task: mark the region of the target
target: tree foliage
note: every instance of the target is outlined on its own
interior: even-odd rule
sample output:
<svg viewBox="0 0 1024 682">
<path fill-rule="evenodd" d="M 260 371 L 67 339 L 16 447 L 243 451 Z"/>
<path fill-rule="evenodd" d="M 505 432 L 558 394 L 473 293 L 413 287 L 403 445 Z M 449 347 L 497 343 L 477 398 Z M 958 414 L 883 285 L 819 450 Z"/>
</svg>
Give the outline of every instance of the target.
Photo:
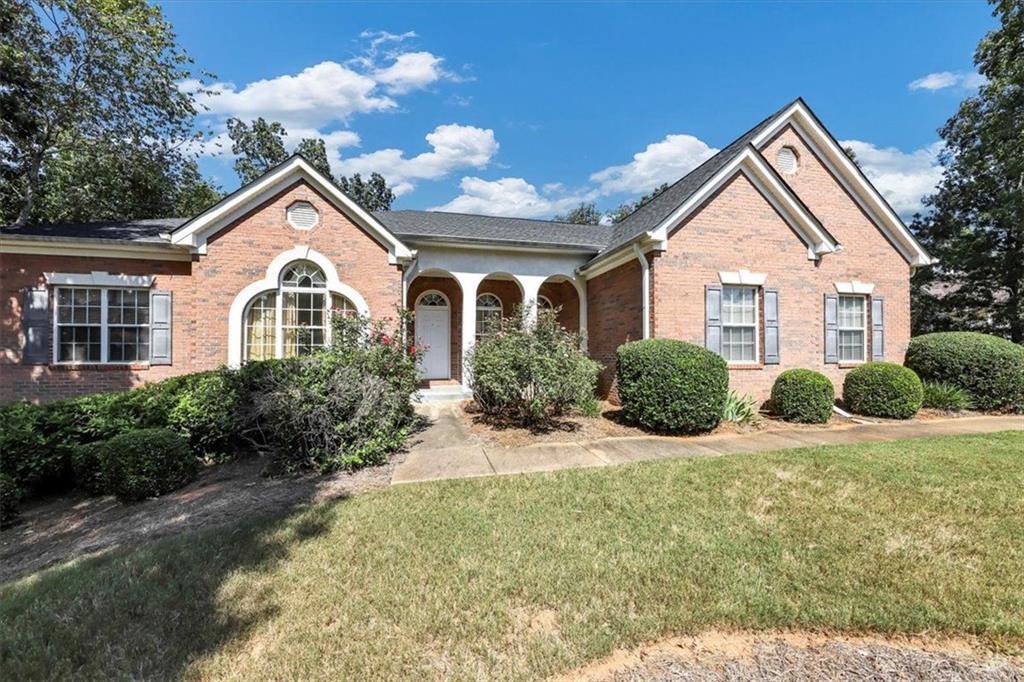
<svg viewBox="0 0 1024 682">
<path fill-rule="evenodd" d="M 651 201 L 663 192 L 669 187 L 668 183 L 664 183 L 651 192 L 641 197 L 637 201 L 624 203 L 608 214 L 614 224 L 623 220 L 638 209 Z"/>
<path fill-rule="evenodd" d="M 919 271 L 913 281 L 914 333 L 947 330 L 978 330 L 1006 336 L 1018 343 L 1024 342 L 1024 122 L 1024 5 L 1014 0 L 998 0 L 993 5 L 1002 25 L 985 36 L 976 49 L 975 60 L 979 73 L 987 79 L 975 95 L 967 98 L 940 131 L 946 146 L 940 158 L 945 170 L 936 193 L 925 201 L 932 209 L 928 215 L 916 218 L 912 227 L 940 264 Z"/>
<path fill-rule="evenodd" d="M 350 178 L 340 175 L 337 181 L 338 187 L 367 211 L 388 211 L 395 198 L 394 192 L 387 184 L 383 176 L 378 173 L 373 172 L 368 180 L 364 180 L 358 172 Z"/>
<path fill-rule="evenodd" d="M 603 215 L 596 207 L 595 203 L 591 202 L 581 202 L 578 206 L 570 210 L 564 214 L 556 215 L 553 220 L 560 222 L 584 225 L 598 225 L 601 221 Z"/>
<path fill-rule="evenodd" d="M 0 14 L 0 148 L 5 149 L 0 164 L 0 219 L 20 225 L 35 220 L 143 218 L 171 214 L 188 186 L 210 196 L 217 191 L 200 177 L 187 153 L 188 143 L 198 135 L 194 129 L 195 108 L 191 95 L 178 87 L 183 80 L 198 82 L 190 69 L 191 60 L 179 46 L 160 9 L 142 0 L 4 0 Z"/>
</svg>

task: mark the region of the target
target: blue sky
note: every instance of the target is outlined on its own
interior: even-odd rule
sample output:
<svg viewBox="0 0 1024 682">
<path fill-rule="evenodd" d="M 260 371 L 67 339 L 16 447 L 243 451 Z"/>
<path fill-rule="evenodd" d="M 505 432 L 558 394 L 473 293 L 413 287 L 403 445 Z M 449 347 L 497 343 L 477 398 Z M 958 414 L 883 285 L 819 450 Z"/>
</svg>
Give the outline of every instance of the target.
<svg viewBox="0 0 1024 682">
<path fill-rule="evenodd" d="M 400 193 L 394 208 L 426 208 L 547 217 L 586 199 L 606 210 L 681 175 L 792 98 L 802 95 L 839 140 L 853 144 L 866 171 L 899 211 L 909 216 L 939 177 L 937 130 L 976 83 L 971 59 L 978 39 L 996 25 L 987 4 L 979 2 L 840 3 L 836 2 L 643 4 L 561 3 L 472 4 L 224 3 L 166 2 L 162 7 L 198 68 L 212 72 L 218 96 L 205 100 L 212 110 L 202 120 L 217 134 L 228 115 L 248 119 L 261 115 L 282 121 L 292 133 L 290 144 L 311 133 L 326 138 L 336 172 L 380 171 Z M 206 145 L 201 167 L 227 191 L 237 187 L 229 146 Z"/>
</svg>

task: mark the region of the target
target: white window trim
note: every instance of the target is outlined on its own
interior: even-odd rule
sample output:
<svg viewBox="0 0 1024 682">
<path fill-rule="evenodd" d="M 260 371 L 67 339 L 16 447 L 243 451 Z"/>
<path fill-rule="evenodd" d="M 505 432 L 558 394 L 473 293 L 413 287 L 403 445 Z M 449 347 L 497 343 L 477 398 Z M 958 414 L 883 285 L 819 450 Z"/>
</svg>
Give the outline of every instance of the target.
<svg viewBox="0 0 1024 682">
<path fill-rule="evenodd" d="M 546 302 L 548 310 L 554 310 L 555 307 L 549 297 L 542 295 L 537 295 L 537 305 L 538 309 L 545 309 L 540 305 L 541 301 Z"/>
<path fill-rule="evenodd" d="M 846 366 L 868 363 L 868 315 L 870 302 L 868 294 L 854 293 L 841 294 L 837 300 L 836 337 L 836 350 L 837 364 Z M 841 327 L 841 301 L 843 297 L 852 298 L 861 298 L 863 303 L 862 327 Z M 841 340 L 843 331 L 862 331 L 862 360 L 844 360 L 841 356 Z"/>
<path fill-rule="evenodd" d="M 718 272 L 720 281 L 723 285 L 738 286 L 759 287 L 764 286 L 767 278 L 767 274 L 761 273 L 755 273 L 745 269 L 740 269 L 737 271 L 722 271 Z"/>
<path fill-rule="evenodd" d="M 52 323 L 51 338 L 52 353 L 51 354 L 52 364 L 62 366 L 91 366 L 95 365 L 128 366 L 150 365 L 150 359 L 127 361 L 109 361 L 109 350 L 108 295 L 109 289 L 147 289 L 142 286 L 101 286 L 81 283 L 83 275 L 73 275 L 78 278 L 78 283 L 71 285 L 59 285 L 53 287 Z M 101 294 L 100 341 L 100 348 L 101 352 L 99 361 L 59 361 L 60 344 L 59 331 L 61 326 L 98 326 L 96 325 L 78 325 L 72 324 L 62 325 L 58 323 L 59 308 L 58 299 L 60 290 L 72 290 L 75 289 L 100 289 Z M 152 342 L 152 318 L 145 326 L 150 334 L 150 350 Z M 106 275 L 106 273 L 93 273 L 95 274 Z M 49 272 L 46 279 L 50 281 L 49 276 Z M 148 277 L 149 282 L 154 278 Z M 130 326 L 143 326 L 141 325 L 126 325 Z"/>
<path fill-rule="evenodd" d="M 866 283 L 855 280 L 847 282 L 833 282 L 837 293 L 845 295 L 871 295 L 875 286 L 873 283 Z"/>
<path fill-rule="evenodd" d="M 437 295 L 444 299 L 446 303 L 446 307 L 451 308 L 451 303 L 449 298 L 442 291 L 431 289 L 423 292 L 417 297 L 413 308 L 418 308 L 421 300 L 428 295 L 433 294 Z M 429 306 L 432 307 L 441 307 L 439 306 Z"/>
<path fill-rule="evenodd" d="M 723 286 L 722 299 L 722 356 L 726 361 L 728 366 L 756 366 L 760 364 L 760 337 L 761 327 L 759 298 L 760 294 L 759 286 L 751 285 L 728 284 Z M 724 313 L 725 300 L 724 291 L 726 287 L 746 289 L 751 289 L 754 293 L 753 299 L 754 303 L 754 321 L 752 325 L 725 324 Z M 748 327 L 753 326 L 754 332 L 754 360 L 732 360 L 725 358 L 724 353 L 725 336 L 724 331 L 726 327 Z"/>
<path fill-rule="evenodd" d="M 488 311 L 496 310 L 493 306 L 480 306 L 479 299 L 484 296 L 490 296 L 497 300 L 499 304 L 497 308 L 500 318 L 504 318 L 504 304 L 501 298 L 496 294 L 489 292 L 485 292 L 476 296 L 475 301 L 475 311 L 474 338 L 479 339 L 483 334 L 476 329 L 479 323 L 481 310 Z"/>
</svg>

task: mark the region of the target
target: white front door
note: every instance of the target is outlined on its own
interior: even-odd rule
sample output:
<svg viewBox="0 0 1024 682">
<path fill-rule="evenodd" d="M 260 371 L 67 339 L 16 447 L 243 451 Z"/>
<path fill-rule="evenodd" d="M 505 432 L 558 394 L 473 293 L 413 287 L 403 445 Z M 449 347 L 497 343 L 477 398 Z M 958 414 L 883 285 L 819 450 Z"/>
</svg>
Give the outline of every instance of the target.
<svg viewBox="0 0 1024 682">
<path fill-rule="evenodd" d="M 450 379 L 450 309 L 447 300 L 439 294 L 430 292 L 423 295 L 417 303 L 415 321 L 416 343 L 427 348 L 421 360 L 420 369 L 421 379 Z"/>
</svg>

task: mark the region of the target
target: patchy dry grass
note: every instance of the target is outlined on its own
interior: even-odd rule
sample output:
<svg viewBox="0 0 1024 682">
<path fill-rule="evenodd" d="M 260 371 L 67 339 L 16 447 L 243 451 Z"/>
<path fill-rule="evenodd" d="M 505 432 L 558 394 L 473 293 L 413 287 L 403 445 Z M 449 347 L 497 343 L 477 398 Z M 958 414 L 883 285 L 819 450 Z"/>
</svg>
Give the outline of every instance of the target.
<svg viewBox="0 0 1024 682">
<path fill-rule="evenodd" d="M 790 629 L 854 633 L 932 633 L 974 635 L 993 648 L 1021 652 L 1024 642 L 1024 434 L 1016 433 L 941 438 L 654 463 L 537 475 L 410 485 L 309 507 L 298 512 L 167 540 L 51 569 L 0 587 L 0 666 L 6 679 L 131 677 L 396 679 L 413 677 L 532 679 L 574 668 L 640 642 L 713 629 Z"/>
</svg>

